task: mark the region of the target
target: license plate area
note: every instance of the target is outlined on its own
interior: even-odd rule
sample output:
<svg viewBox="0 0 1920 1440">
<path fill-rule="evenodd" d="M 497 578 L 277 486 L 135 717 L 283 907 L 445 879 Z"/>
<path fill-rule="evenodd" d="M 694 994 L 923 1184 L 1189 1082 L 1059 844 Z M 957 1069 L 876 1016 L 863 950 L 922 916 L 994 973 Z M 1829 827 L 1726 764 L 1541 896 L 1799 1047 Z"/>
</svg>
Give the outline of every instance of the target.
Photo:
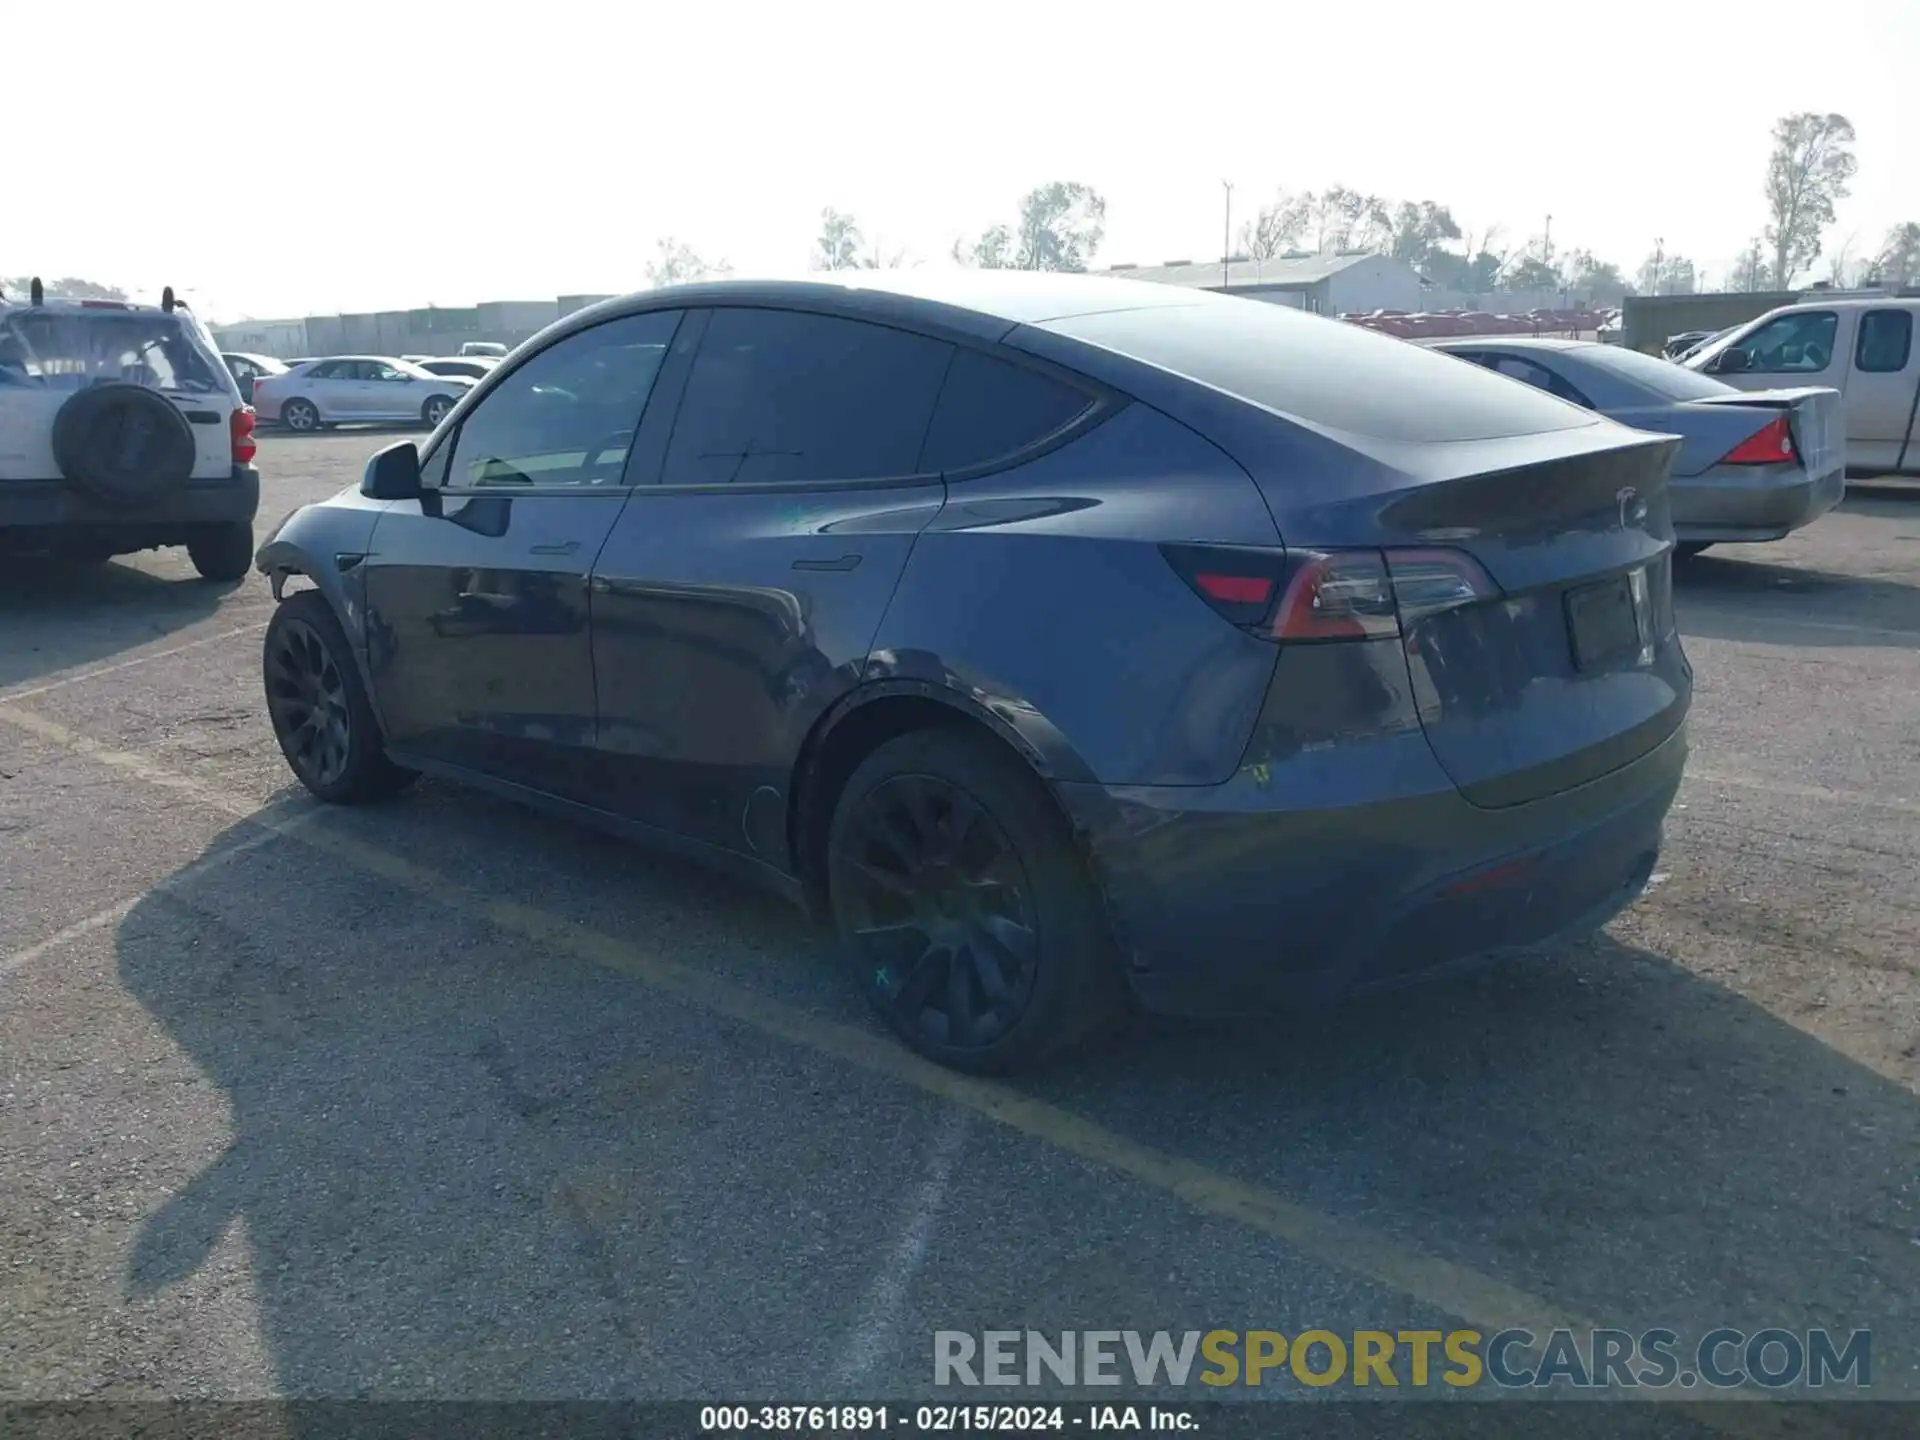
<svg viewBox="0 0 1920 1440">
<path fill-rule="evenodd" d="M 1647 614 L 1644 571 L 1637 571 L 1569 591 L 1564 597 L 1575 668 L 1581 671 L 1601 670 L 1644 658 Z"/>
</svg>

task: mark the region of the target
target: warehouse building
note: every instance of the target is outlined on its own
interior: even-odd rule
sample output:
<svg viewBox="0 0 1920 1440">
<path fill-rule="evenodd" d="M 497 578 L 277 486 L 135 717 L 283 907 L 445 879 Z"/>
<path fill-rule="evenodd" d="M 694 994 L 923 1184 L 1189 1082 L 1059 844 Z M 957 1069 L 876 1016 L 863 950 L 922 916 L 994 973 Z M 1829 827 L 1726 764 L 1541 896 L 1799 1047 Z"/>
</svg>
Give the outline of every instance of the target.
<svg viewBox="0 0 1920 1440">
<path fill-rule="evenodd" d="M 1155 266 L 1113 265 L 1104 272 L 1118 277 L 1211 290 L 1272 303 L 1284 304 L 1321 314 L 1365 313 L 1380 309 L 1416 312 L 1425 308 L 1423 280 L 1411 266 L 1389 256 L 1369 253 L 1327 254 L 1260 260 L 1243 257 L 1208 262 L 1172 261 Z"/>
</svg>

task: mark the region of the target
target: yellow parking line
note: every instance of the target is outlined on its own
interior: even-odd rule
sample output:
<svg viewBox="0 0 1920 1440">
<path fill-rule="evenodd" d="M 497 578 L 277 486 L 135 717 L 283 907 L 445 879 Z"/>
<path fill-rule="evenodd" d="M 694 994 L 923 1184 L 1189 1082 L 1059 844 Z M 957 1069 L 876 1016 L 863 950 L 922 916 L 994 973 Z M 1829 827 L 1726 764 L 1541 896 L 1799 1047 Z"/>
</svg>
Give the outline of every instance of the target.
<svg viewBox="0 0 1920 1440">
<path fill-rule="evenodd" d="M 146 781 L 169 788 L 323 853 L 418 896 L 527 940 L 635 979 L 714 1014 L 911 1087 L 1182 1200 L 1197 1211 L 1233 1221 L 1281 1242 L 1299 1254 L 1388 1288 L 1488 1331 L 1522 1327 L 1541 1334 L 1561 1326 L 1583 1331 L 1599 1324 L 1464 1265 L 1414 1251 L 1383 1235 L 1307 1208 L 1261 1188 L 1181 1157 L 1153 1149 L 1001 1082 L 960 1075 L 919 1058 L 888 1036 L 813 1015 L 741 985 L 683 965 L 640 945 L 532 906 L 489 899 L 410 859 L 354 838 L 298 823 L 305 812 L 277 813 L 192 777 L 176 774 L 139 755 L 111 749 L 43 716 L 0 702 L 0 721 Z M 1689 1403 L 1676 1394 L 1655 1392 L 1721 1433 L 1756 1436 L 1820 1434 L 1818 1420 L 1800 1411 L 1789 1432 L 1773 1409 L 1724 1404 L 1724 1399 L 1763 1399 L 1752 1392 L 1729 1392 L 1722 1401 Z"/>
</svg>

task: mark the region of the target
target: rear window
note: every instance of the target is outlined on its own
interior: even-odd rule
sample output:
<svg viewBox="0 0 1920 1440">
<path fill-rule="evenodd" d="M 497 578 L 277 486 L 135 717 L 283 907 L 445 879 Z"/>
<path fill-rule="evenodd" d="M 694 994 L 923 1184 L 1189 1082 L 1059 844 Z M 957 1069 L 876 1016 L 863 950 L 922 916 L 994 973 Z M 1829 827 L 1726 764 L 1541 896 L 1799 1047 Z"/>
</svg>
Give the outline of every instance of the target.
<svg viewBox="0 0 1920 1440">
<path fill-rule="evenodd" d="M 1726 394 L 1734 388 L 1711 377 L 1683 367 L 1674 361 L 1654 357 L 1620 347 L 1593 345 L 1580 348 L 1576 353 L 1579 362 L 1673 401 L 1699 400 Z"/>
<path fill-rule="evenodd" d="M 165 313 L 95 311 L 74 312 L 34 310 L 9 316 L 0 326 L 0 367 L 9 382 L 58 389 L 79 389 L 101 381 L 121 381 L 163 390 L 208 394 L 225 388 L 178 318 Z"/>
<path fill-rule="evenodd" d="M 1154 366 L 1310 424 L 1392 441 L 1443 442 L 1567 430 L 1597 423 L 1593 416 L 1543 393 L 1511 384 L 1448 356 L 1358 327 L 1258 301 L 1235 299 L 1186 306 L 1099 313 L 1048 321 L 1044 328 Z"/>
</svg>

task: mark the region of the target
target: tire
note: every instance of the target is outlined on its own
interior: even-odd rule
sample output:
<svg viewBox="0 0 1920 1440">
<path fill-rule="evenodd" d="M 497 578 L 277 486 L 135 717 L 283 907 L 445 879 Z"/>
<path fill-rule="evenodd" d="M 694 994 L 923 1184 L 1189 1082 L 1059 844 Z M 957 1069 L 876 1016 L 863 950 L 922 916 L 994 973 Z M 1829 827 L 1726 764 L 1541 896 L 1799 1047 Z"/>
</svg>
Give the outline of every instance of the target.
<svg viewBox="0 0 1920 1440">
<path fill-rule="evenodd" d="M 452 398 L 444 395 L 436 395 L 428 398 L 423 405 L 421 413 L 422 423 L 429 429 L 436 429 L 453 407 L 455 402 Z"/>
<path fill-rule="evenodd" d="M 1709 549 L 1714 542 L 1678 542 L 1676 546 L 1676 558 L 1683 560 L 1692 558 Z"/>
<path fill-rule="evenodd" d="M 316 405 L 307 399 L 297 397 L 282 403 L 280 419 L 283 426 L 292 432 L 306 434 L 317 432 L 321 427 L 321 417 Z"/>
<path fill-rule="evenodd" d="M 970 1073 L 1002 1074 L 1037 1065 L 1107 1026 L 1125 1011 L 1125 997 L 1100 899 L 1077 853 L 1070 830 L 1037 776 L 996 741 L 961 727 L 940 727 L 912 732 L 882 744 L 854 771 L 835 804 L 825 873 L 834 925 L 856 982 L 876 1011 L 910 1047 L 939 1064 Z"/>
<path fill-rule="evenodd" d="M 289 596 L 275 611 L 263 643 L 263 682 L 274 735 L 295 777 L 318 798 L 332 804 L 356 804 L 388 798 L 408 786 L 418 775 L 393 764 L 386 756 L 383 738 L 345 635 L 330 605 L 319 592 L 308 590 Z M 316 714 L 321 717 L 317 725 L 307 721 Z"/>
<path fill-rule="evenodd" d="M 207 581 L 230 582 L 243 579 L 252 569 L 254 558 L 254 537 L 251 523 L 237 522 L 195 525 L 189 532 L 187 543 L 188 554 L 198 574 Z"/>
<path fill-rule="evenodd" d="M 197 448 L 191 428 L 179 409 L 163 396 L 140 385 L 113 381 L 83 389 L 68 399 L 56 414 L 51 439 L 56 466 L 73 489 L 105 507 L 122 508 L 156 502 L 188 482 L 196 464 Z"/>
</svg>

